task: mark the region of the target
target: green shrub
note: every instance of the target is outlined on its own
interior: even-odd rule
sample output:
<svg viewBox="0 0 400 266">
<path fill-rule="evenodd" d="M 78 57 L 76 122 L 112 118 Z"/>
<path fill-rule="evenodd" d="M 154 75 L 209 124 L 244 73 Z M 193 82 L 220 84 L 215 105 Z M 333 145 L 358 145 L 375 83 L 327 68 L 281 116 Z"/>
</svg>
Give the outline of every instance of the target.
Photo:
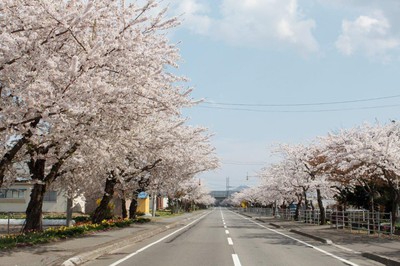
<svg viewBox="0 0 400 266">
<path fill-rule="evenodd" d="M 91 220 L 90 216 L 86 216 L 80 215 L 81 216 L 77 216 L 72 219 L 77 223 L 88 222 Z"/>
<path fill-rule="evenodd" d="M 0 219 L 9 219 L 7 218 L 14 219 L 25 219 L 26 216 L 25 213 L 9 213 L 3 212 L 5 213 L 0 213 Z"/>
<path fill-rule="evenodd" d="M 144 218 L 140 217 L 136 219 L 135 218 L 134 222 L 139 223 L 146 223 L 151 221 L 152 220 L 148 218 Z"/>
<path fill-rule="evenodd" d="M 91 222 L 83 223 L 78 223 L 74 226 L 70 227 L 63 226 L 56 228 L 49 228 L 41 232 L 32 232 L 21 234 L 14 234 L 10 235 L 0 236 L 0 250 L 12 248 L 18 246 L 24 246 L 45 243 L 59 239 L 63 239 L 68 238 L 79 236 L 95 231 L 103 230 L 113 228 L 119 228 L 126 227 L 135 222 L 140 223 L 150 222 L 150 219 L 146 218 L 139 218 L 134 220 L 127 219 L 107 220 L 102 221 L 100 224 L 92 224 Z"/>
</svg>

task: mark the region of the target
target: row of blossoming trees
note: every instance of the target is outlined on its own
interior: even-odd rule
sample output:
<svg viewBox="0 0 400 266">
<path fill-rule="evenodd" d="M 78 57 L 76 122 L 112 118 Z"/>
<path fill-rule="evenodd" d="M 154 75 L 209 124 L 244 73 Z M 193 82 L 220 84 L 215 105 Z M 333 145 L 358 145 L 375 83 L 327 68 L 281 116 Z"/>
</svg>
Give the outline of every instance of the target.
<svg viewBox="0 0 400 266">
<path fill-rule="evenodd" d="M 277 150 L 281 157 L 280 161 L 262 169 L 259 175 L 261 179 L 260 185 L 246 190 L 234 196 L 233 202 L 237 204 L 243 201 L 247 201 L 267 205 L 272 203 L 283 204 L 297 203 L 297 216 L 300 205 L 309 207 L 309 200 L 306 196 L 314 192 L 317 196 L 319 208 L 323 218 L 325 213 L 322 199 L 337 199 L 339 204 L 346 205 L 348 199 L 348 195 L 361 190 L 366 197 L 367 205 L 371 210 L 377 210 L 378 206 L 375 202 L 381 198 L 386 197 L 393 221 L 396 221 L 400 198 L 400 123 L 394 121 L 387 124 L 364 125 L 350 129 L 333 132 L 324 137 L 318 138 L 309 145 L 280 145 Z M 324 218 L 321 223 L 325 223 Z"/>
<path fill-rule="evenodd" d="M 205 128 L 188 126 L 181 114 L 181 109 L 195 104 L 189 97 L 190 90 L 183 87 L 184 78 L 172 74 L 170 70 L 176 68 L 179 57 L 178 48 L 167 39 L 168 30 L 178 25 L 176 18 L 165 18 L 166 10 L 159 8 L 156 1 L 133 1 L 129 4 L 124 1 L 108 0 L 99 1 L 73 0 L 1 0 L 0 7 L 0 131 L 1 136 L 0 159 L 0 187 L 6 187 L 14 183 L 17 177 L 28 177 L 33 185 L 30 201 L 26 211 L 27 218 L 24 230 L 41 230 L 42 205 L 45 192 L 54 187 L 67 191 L 69 196 L 103 194 L 101 202 L 93 217 L 95 222 L 103 220 L 110 198 L 118 192 L 122 200 L 129 198 L 135 199 L 138 192 L 146 190 L 158 191 L 171 197 L 189 197 L 191 189 L 185 191 L 196 174 L 216 168 L 218 161 L 209 142 L 210 136 Z M 212 200 L 206 194 L 197 191 L 197 198 L 191 200 L 208 203 Z M 136 203 L 134 199 L 130 211 L 134 215 Z"/>
</svg>

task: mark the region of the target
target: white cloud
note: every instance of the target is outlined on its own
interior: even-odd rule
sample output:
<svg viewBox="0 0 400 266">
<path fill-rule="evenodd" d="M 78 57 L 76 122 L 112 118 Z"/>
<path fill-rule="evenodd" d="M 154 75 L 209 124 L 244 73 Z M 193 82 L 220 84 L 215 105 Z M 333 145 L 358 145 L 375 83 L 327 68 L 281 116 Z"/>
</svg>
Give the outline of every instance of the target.
<svg viewBox="0 0 400 266">
<path fill-rule="evenodd" d="M 289 45 L 302 53 L 309 53 L 318 51 L 318 44 L 314 37 L 312 32 L 315 27 L 315 22 L 311 19 L 306 18 L 299 7 L 296 0 L 222 0 L 217 13 L 219 16 L 211 15 L 212 11 L 206 0 L 175 0 L 173 9 L 176 14 L 184 13 L 184 26 L 197 33 L 217 38 L 235 45 L 256 47 Z"/>
<path fill-rule="evenodd" d="M 398 14 L 400 7 L 397 0 L 310 0 L 306 3 L 296 0 L 220 0 L 216 1 L 204 0 L 172 0 L 171 9 L 175 15 L 182 15 L 183 25 L 192 32 L 217 39 L 236 46 L 278 48 L 291 48 L 302 54 L 308 54 L 321 51 L 315 36 L 316 21 L 304 13 L 300 4 L 304 4 L 303 8 L 310 8 L 315 15 L 320 7 L 347 17 L 343 17 L 340 36 L 336 37 L 332 31 L 332 38 L 336 38 L 336 48 L 342 53 L 346 55 L 360 54 L 386 61 L 390 59 L 391 54 L 400 47 L 400 18 Z M 320 38 L 326 38 L 327 34 L 322 34 Z M 354 15 L 352 19 L 348 18 L 349 14 Z M 341 24 L 336 24 L 339 31 Z"/>
<path fill-rule="evenodd" d="M 177 15 L 182 15 L 184 20 L 184 25 L 192 31 L 199 34 L 207 34 L 211 26 L 212 20 L 207 14 L 210 10 L 209 6 L 201 3 L 196 0 L 178 0 L 174 2 L 174 13 Z"/>
<path fill-rule="evenodd" d="M 356 20 L 352 21 L 344 20 L 342 23 L 342 32 L 336 42 L 337 49 L 342 53 L 346 55 L 352 55 L 356 53 L 361 53 L 374 58 L 379 58 L 385 61 L 389 59 L 389 53 L 400 46 L 400 39 L 395 37 L 391 33 L 391 26 L 386 17 L 385 18 L 381 12 L 375 12 L 375 14 L 371 16 L 359 16 Z"/>
</svg>

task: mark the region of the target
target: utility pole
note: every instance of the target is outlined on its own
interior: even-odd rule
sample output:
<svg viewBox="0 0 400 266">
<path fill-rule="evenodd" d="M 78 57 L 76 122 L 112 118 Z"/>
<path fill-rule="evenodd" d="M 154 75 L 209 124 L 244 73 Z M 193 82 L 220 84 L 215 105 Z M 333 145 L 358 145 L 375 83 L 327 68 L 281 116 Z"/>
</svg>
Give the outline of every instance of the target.
<svg viewBox="0 0 400 266">
<path fill-rule="evenodd" d="M 226 180 L 226 194 L 227 194 L 226 196 L 228 199 L 229 195 L 229 186 L 230 188 L 229 183 L 229 177 L 227 177 Z"/>
<path fill-rule="evenodd" d="M 67 194 L 67 198 L 66 221 L 66 225 L 67 227 L 71 226 L 72 218 L 72 212 L 73 200 L 71 196 L 72 195 Z"/>
<path fill-rule="evenodd" d="M 157 196 L 156 192 L 153 192 L 152 195 L 152 217 L 155 217 L 156 216 L 157 200 Z"/>
</svg>

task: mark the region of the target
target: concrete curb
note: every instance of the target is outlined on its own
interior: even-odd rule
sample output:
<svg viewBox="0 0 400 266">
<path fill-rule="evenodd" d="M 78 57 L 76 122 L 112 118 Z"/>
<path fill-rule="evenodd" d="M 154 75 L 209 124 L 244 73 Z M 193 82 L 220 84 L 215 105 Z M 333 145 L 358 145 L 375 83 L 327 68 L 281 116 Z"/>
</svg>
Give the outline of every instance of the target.
<svg viewBox="0 0 400 266">
<path fill-rule="evenodd" d="M 277 228 L 281 228 L 279 229 L 284 228 L 282 226 L 274 223 L 269 223 L 270 225 L 276 227 Z"/>
<path fill-rule="evenodd" d="M 240 214 L 249 218 L 253 218 L 253 216 L 245 214 L 246 213 L 240 213 Z"/>
<path fill-rule="evenodd" d="M 260 222 L 264 223 L 266 222 L 262 219 L 258 218 L 254 218 L 255 220 Z"/>
<path fill-rule="evenodd" d="M 95 250 L 79 254 L 64 261 L 61 265 L 64 266 L 73 266 L 80 265 L 89 261 L 97 258 L 103 255 L 111 252 L 115 250 L 132 244 L 146 239 L 178 226 L 183 222 L 187 220 L 191 220 L 193 218 L 190 217 L 156 228 L 145 230 L 138 234 L 134 236 L 130 236 L 126 238 L 121 239 L 116 244 L 113 240 L 110 244 L 104 243 L 98 248 L 94 247 Z"/>
<path fill-rule="evenodd" d="M 369 259 L 383 264 L 387 266 L 400 266 L 400 262 L 391 259 L 380 255 L 378 255 L 371 253 L 366 252 L 362 252 L 361 255 L 362 256 Z M 314 235 L 308 234 L 297 230 L 291 229 L 288 231 L 298 234 L 311 238 L 326 244 L 332 245 L 333 241 L 329 239 L 321 238 Z"/>
<path fill-rule="evenodd" d="M 323 243 L 331 245 L 332 243 L 333 245 L 333 241 L 332 240 L 323 238 L 300 231 L 294 229 L 290 229 L 289 231 L 294 233 L 308 237 Z"/>
<path fill-rule="evenodd" d="M 371 253 L 363 252 L 365 253 L 361 253 L 362 256 L 371 260 L 373 260 L 383 264 L 387 266 L 400 266 L 400 262 L 394 260 L 381 256 Z"/>
</svg>

